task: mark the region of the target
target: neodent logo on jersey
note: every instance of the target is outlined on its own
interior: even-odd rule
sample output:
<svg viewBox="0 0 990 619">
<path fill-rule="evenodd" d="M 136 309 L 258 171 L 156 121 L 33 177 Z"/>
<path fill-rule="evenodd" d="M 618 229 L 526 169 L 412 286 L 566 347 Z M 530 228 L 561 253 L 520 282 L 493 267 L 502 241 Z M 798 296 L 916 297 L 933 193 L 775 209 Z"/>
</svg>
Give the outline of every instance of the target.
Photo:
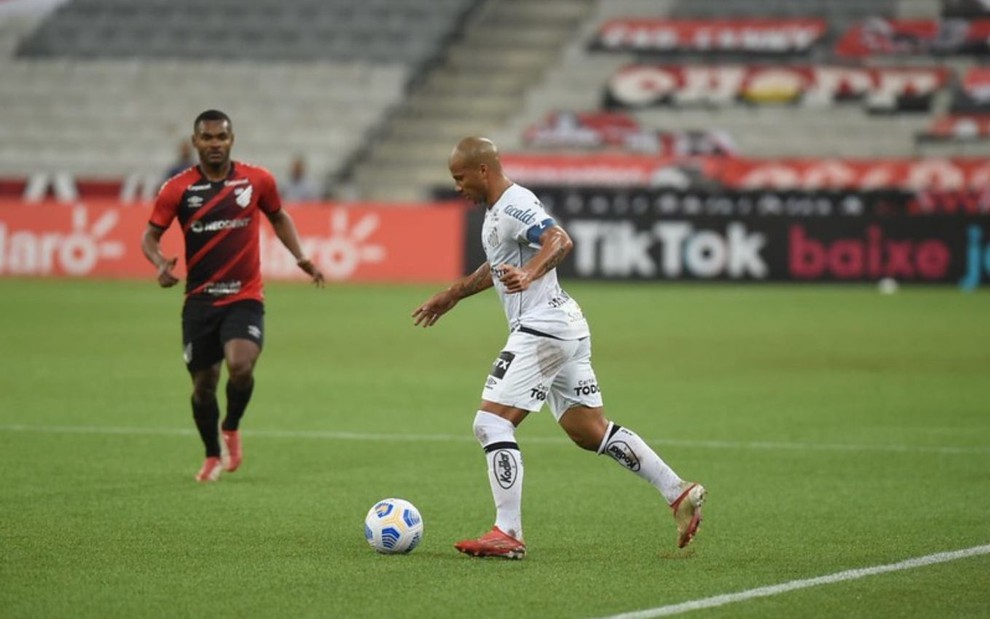
<svg viewBox="0 0 990 619">
<path fill-rule="evenodd" d="M 73 207 L 71 218 L 71 231 L 67 233 L 8 229 L 6 222 L 0 221 L 0 274 L 25 275 L 45 275 L 59 272 L 76 276 L 90 274 L 101 259 L 111 260 L 123 258 L 125 251 L 124 242 L 106 239 L 117 225 L 120 217 L 116 211 L 108 210 L 89 225 L 89 210 L 83 204 Z"/>
</svg>

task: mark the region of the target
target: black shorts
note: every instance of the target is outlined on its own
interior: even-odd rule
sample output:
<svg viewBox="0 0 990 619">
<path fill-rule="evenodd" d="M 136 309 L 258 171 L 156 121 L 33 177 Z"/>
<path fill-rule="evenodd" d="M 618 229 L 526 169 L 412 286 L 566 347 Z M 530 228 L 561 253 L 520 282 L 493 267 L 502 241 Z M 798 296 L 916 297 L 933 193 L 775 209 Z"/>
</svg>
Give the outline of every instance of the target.
<svg viewBox="0 0 990 619">
<path fill-rule="evenodd" d="M 208 368 L 224 360 L 224 346 L 227 341 L 234 339 L 245 339 L 255 342 L 259 347 L 263 347 L 264 321 L 264 307 L 261 302 L 254 300 L 244 300 L 220 306 L 198 301 L 188 301 L 183 305 L 182 320 L 183 354 L 188 370 L 192 372 Z"/>
</svg>

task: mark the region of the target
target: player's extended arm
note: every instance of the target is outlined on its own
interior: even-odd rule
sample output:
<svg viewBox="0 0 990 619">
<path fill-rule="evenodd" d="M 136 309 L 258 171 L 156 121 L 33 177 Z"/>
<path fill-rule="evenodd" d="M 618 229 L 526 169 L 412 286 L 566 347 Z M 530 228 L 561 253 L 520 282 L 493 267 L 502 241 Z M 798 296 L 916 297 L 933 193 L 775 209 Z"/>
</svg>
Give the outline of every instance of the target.
<svg viewBox="0 0 990 619">
<path fill-rule="evenodd" d="M 435 294 L 412 313 L 414 320 L 414 326 L 429 327 L 436 323 L 440 317 L 451 309 L 462 299 L 487 289 L 493 286 L 489 262 L 485 262 L 471 274 L 457 280 L 446 289 Z"/>
<path fill-rule="evenodd" d="M 276 235 L 297 261 L 297 265 L 310 276 L 315 285 L 322 288 L 324 281 L 324 276 L 311 260 L 304 255 L 293 218 L 283 209 L 281 209 L 269 218 Z"/>
<path fill-rule="evenodd" d="M 160 241 L 165 230 L 149 224 L 142 237 L 141 244 L 142 250 L 145 256 L 157 269 L 157 279 L 160 286 L 167 288 L 175 285 L 179 280 L 172 272 L 177 263 L 177 257 L 168 258 L 161 252 Z"/>
<path fill-rule="evenodd" d="M 558 266 L 573 248 L 573 242 L 565 230 L 557 224 L 545 230 L 539 239 L 540 249 L 528 262 L 521 267 L 505 264 L 499 266 L 496 272 L 500 280 L 506 287 L 508 293 L 517 293 L 528 289 L 531 283 Z"/>
</svg>

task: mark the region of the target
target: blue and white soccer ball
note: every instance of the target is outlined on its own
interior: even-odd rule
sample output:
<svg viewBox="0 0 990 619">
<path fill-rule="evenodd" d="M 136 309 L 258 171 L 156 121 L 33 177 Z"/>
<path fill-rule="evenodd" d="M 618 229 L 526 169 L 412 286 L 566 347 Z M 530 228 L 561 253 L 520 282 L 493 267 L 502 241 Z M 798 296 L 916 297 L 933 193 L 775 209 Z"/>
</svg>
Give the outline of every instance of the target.
<svg viewBox="0 0 990 619">
<path fill-rule="evenodd" d="M 397 498 L 387 498 L 376 503 L 369 511 L 365 519 L 365 535 L 368 542 L 378 553 L 389 554 L 409 553 L 420 543 L 423 533 L 423 520 L 417 508 L 411 502 Z"/>
</svg>

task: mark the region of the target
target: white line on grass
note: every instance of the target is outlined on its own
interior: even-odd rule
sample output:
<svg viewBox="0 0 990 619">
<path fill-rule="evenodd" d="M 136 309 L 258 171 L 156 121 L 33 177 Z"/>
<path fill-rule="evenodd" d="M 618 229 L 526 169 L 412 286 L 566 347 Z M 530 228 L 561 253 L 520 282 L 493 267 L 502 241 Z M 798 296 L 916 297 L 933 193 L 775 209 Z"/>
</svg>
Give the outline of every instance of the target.
<svg viewBox="0 0 990 619">
<path fill-rule="evenodd" d="M 980 555 L 990 554 L 990 545 L 983 545 L 955 551 L 938 553 L 914 558 L 891 564 L 859 569 L 853 569 L 829 575 L 808 579 L 791 581 L 776 585 L 767 586 L 731 594 L 726 594 L 650 609 L 608 616 L 602 619 L 648 619 L 675 615 L 708 608 L 712 608 L 763 597 L 768 597 L 796 590 L 857 579 L 875 575 L 933 565 Z"/>
<path fill-rule="evenodd" d="M 649 439 L 650 444 L 717 449 L 795 450 L 865 452 L 939 453 L 944 454 L 990 454 L 990 447 L 972 447 L 805 443 L 753 441 L 681 440 L 677 439 Z M 327 431 L 306 431 L 251 429 L 244 432 L 245 436 L 273 438 L 286 438 L 316 440 L 390 441 L 407 442 L 476 442 L 474 436 L 468 431 L 461 435 L 439 434 L 398 434 Z M 106 426 L 57 426 L 14 424 L 0 424 L 0 432 L 32 432 L 48 434 L 144 435 L 183 436 L 192 435 L 196 432 L 191 428 L 153 428 Z M 523 442 L 559 444 L 570 443 L 566 437 L 525 437 Z"/>
</svg>

